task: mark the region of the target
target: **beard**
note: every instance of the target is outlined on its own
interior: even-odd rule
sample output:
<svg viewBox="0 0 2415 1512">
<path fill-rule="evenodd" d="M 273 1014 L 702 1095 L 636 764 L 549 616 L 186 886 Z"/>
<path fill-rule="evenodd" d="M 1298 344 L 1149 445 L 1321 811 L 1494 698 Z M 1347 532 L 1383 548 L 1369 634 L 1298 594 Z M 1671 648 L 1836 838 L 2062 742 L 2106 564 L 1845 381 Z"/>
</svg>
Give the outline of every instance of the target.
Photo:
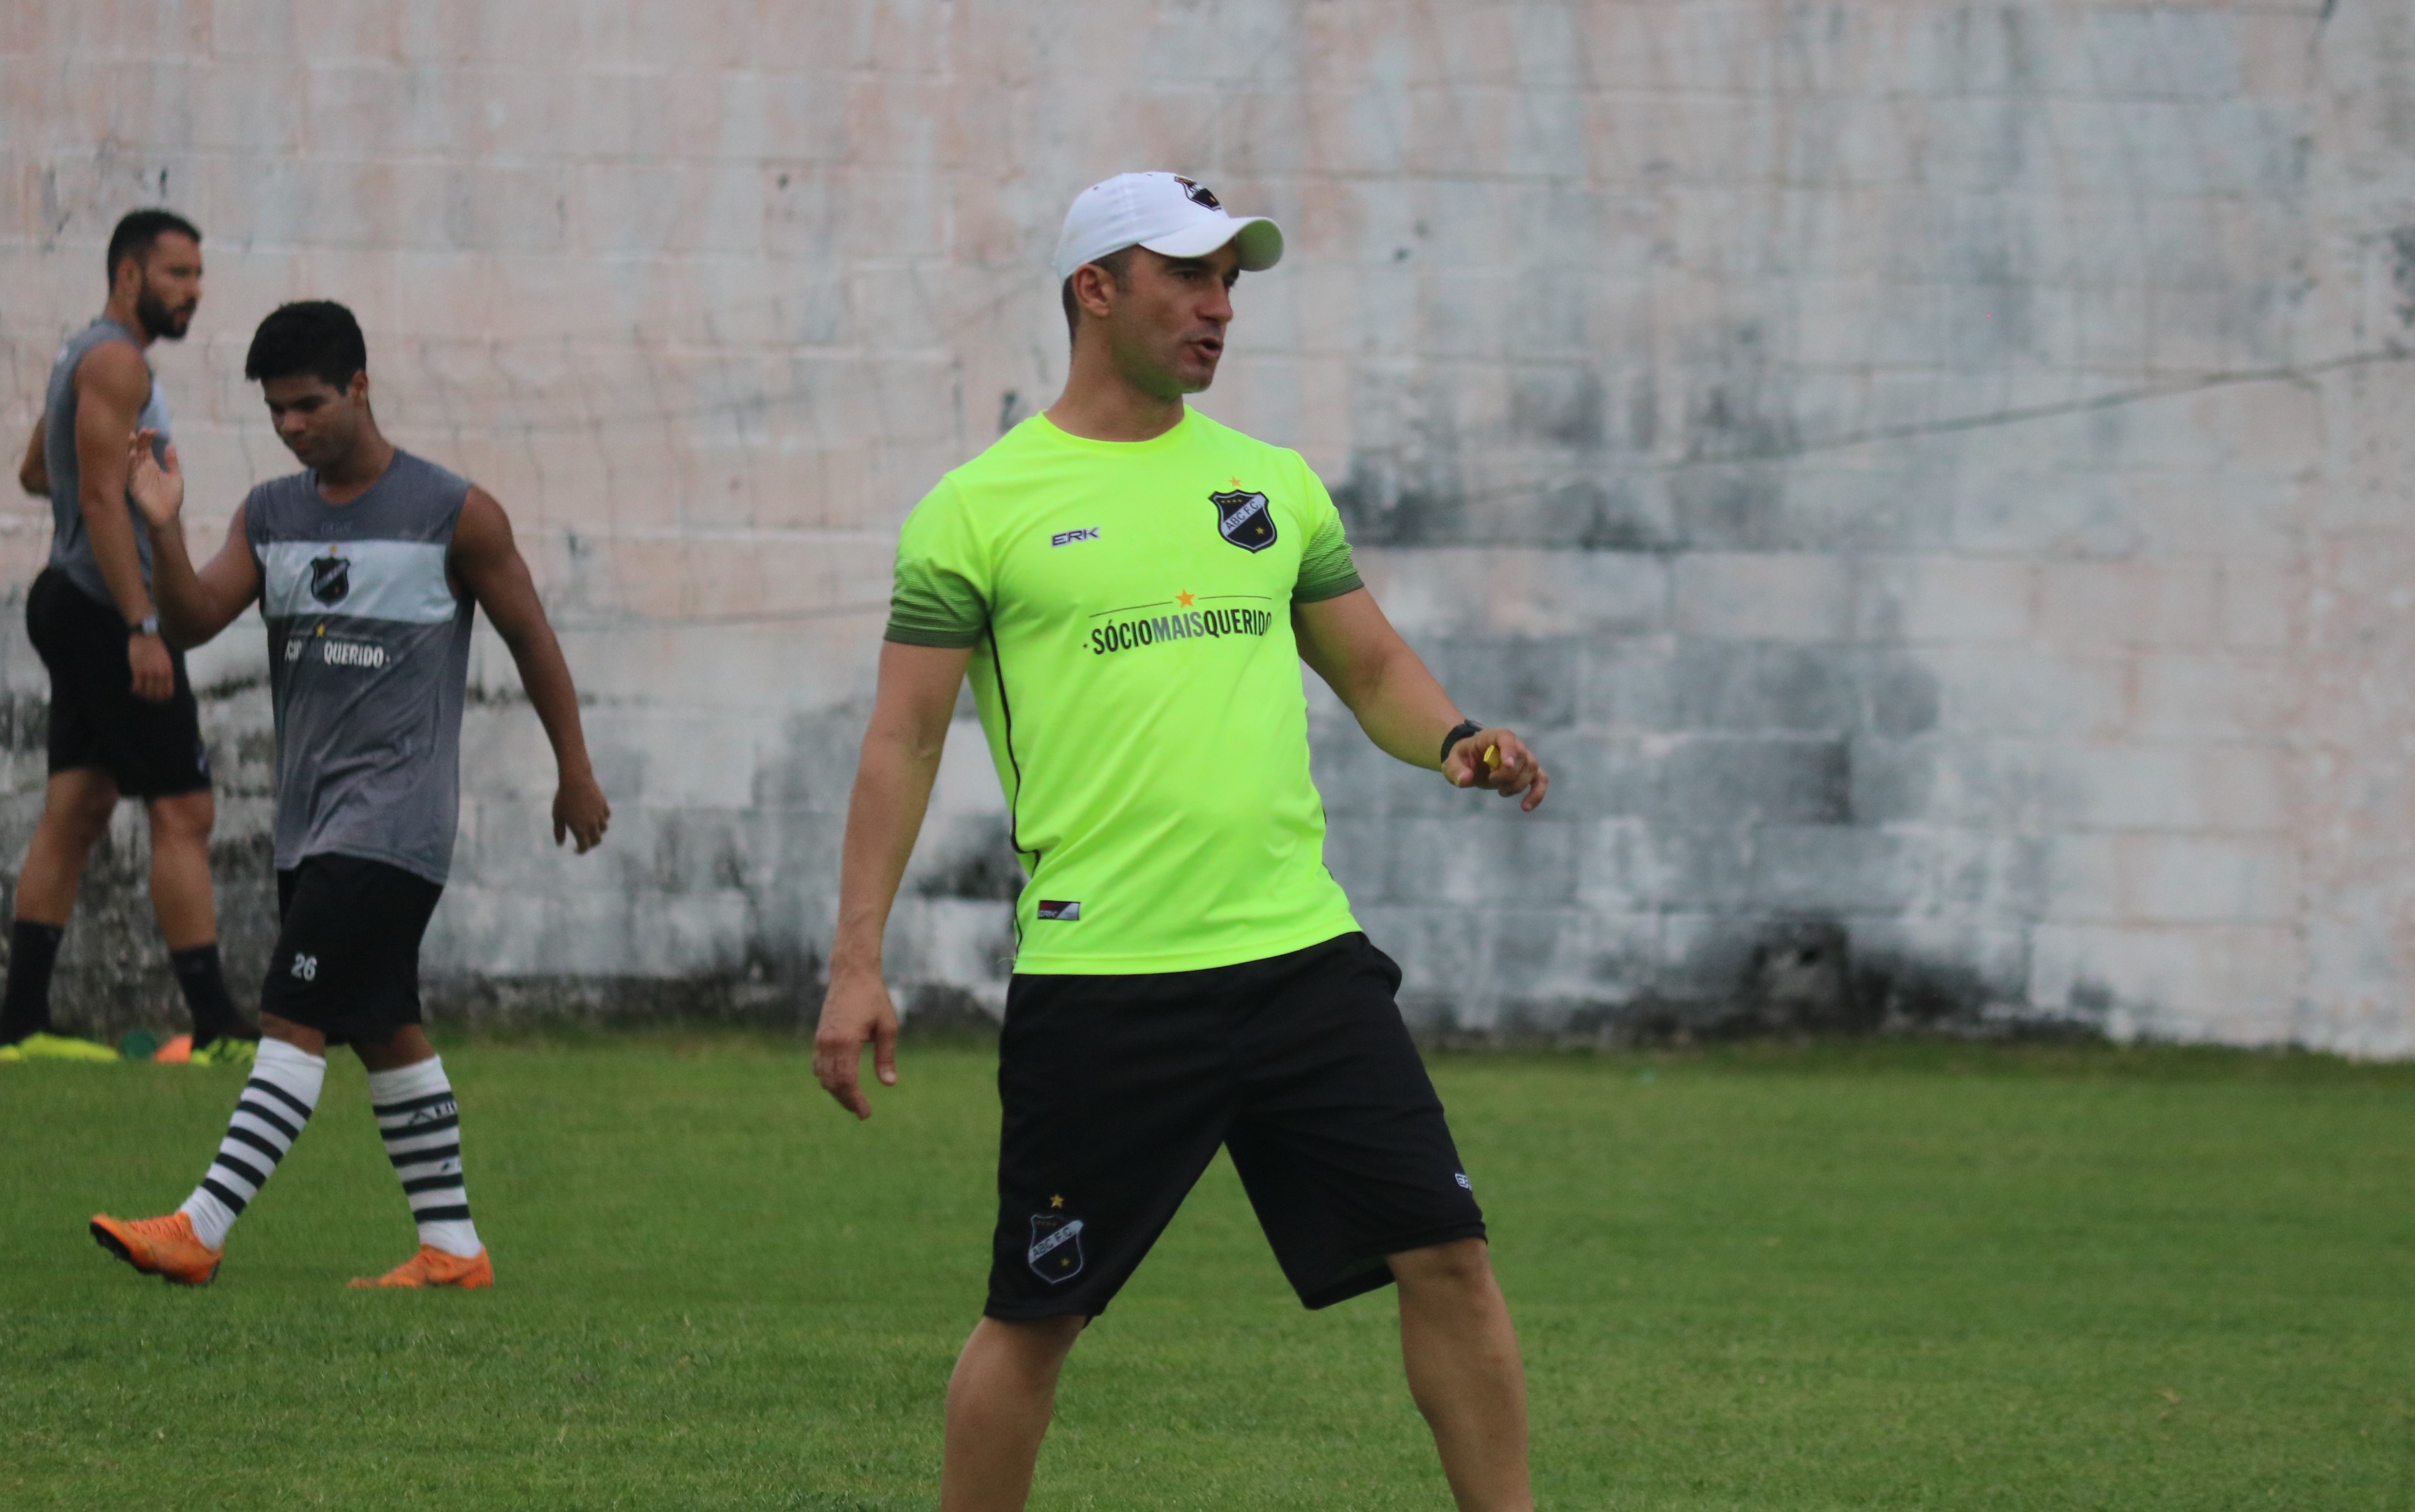
<svg viewBox="0 0 2415 1512">
<path fill-rule="evenodd" d="M 152 339 L 181 340 L 187 334 L 195 310 L 193 303 L 172 310 L 147 284 L 138 294 L 135 314 L 144 335 Z"/>
</svg>

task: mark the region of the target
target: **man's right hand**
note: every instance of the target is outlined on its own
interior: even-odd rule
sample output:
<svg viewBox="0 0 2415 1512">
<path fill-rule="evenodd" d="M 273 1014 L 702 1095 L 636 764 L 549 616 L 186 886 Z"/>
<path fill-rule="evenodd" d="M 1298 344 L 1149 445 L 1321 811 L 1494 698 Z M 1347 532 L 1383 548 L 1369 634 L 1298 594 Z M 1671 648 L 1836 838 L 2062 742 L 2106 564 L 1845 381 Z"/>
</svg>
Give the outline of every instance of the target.
<svg viewBox="0 0 2415 1512">
<path fill-rule="evenodd" d="M 128 636 L 128 648 L 132 691 L 135 696 L 153 703 L 165 703 L 174 692 L 174 670 L 172 657 L 162 638 L 157 635 L 134 634 Z"/>
<path fill-rule="evenodd" d="M 155 528 L 164 529 L 174 521 L 184 501 L 185 486 L 177 453 L 172 442 L 164 450 L 164 463 L 155 458 L 156 431 L 144 429 L 135 432 L 129 442 L 128 491 L 145 519 Z"/>
<path fill-rule="evenodd" d="M 866 1042 L 873 1044 L 876 1074 L 882 1085 L 893 1086 L 897 1080 L 895 1059 L 900 1023 L 887 988 L 877 974 L 833 976 L 822 1008 L 815 1043 L 815 1072 L 824 1089 L 861 1120 L 871 1117 L 871 1106 L 860 1083 L 862 1051 Z"/>
</svg>

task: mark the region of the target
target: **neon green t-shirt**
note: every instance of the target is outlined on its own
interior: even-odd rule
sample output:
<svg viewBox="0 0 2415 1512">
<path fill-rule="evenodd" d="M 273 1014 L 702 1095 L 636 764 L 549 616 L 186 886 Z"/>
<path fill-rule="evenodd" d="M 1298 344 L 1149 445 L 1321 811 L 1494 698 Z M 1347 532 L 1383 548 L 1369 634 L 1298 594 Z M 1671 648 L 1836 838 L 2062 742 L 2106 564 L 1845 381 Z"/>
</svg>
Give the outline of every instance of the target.
<svg viewBox="0 0 2415 1512">
<path fill-rule="evenodd" d="M 1336 506 L 1302 458 L 1192 412 L 1163 436 L 1135 443 L 1072 437 L 1042 417 L 1030 418 L 938 484 L 903 526 L 887 639 L 909 644 L 975 649 L 968 675 L 1011 816 L 1012 842 L 1029 877 L 1017 904 L 1018 972 L 1114 975 L 1190 970 L 1261 959 L 1319 943 L 1358 927 L 1323 860 L 1325 814 L 1311 777 L 1302 671 L 1290 618 L 1292 606 L 1337 596 L 1360 587 Z"/>
</svg>

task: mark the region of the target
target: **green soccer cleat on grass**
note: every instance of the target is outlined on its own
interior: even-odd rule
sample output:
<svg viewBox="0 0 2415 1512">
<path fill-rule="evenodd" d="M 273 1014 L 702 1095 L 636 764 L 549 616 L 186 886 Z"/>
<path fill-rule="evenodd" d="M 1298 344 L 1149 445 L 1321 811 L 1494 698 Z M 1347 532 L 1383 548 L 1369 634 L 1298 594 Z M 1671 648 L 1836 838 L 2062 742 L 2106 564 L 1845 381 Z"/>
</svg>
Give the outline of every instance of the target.
<svg viewBox="0 0 2415 1512">
<path fill-rule="evenodd" d="M 40 1060 L 99 1062 L 117 1062 L 120 1058 L 118 1052 L 103 1044 L 77 1038 L 39 1032 L 0 1049 L 0 1063 Z"/>
<path fill-rule="evenodd" d="M 255 1063 L 257 1055 L 257 1040 L 223 1036 L 189 1052 L 188 1064 L 200 1067 L 250 1067 Z"/>
</svg>

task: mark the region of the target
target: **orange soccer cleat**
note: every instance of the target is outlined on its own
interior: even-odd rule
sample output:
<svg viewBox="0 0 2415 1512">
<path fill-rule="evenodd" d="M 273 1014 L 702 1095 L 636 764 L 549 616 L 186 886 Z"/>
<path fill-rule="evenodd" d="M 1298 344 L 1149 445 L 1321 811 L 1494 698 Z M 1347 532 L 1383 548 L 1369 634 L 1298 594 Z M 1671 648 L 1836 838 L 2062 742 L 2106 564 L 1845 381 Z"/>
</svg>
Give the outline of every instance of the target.
<svg viewBox="0 0 2415 1512">
<path fill-rule="evenodd" d="M 212 1281 L 224 1251 L 202 1244 L 186 1214 L 179 1212 L 161 1217 L 129 1221 L 100 1214 L 92 1219 L 88 1229 L 97 1243 L 144 1274 L 157 1275 L 174 1284 L 199 1286 Z"/>
<path fill-rule="evenodd" d="M 494 1272 L 487 1250 L 483 1248 L 477 1255 L 466 1259 L 423 1244 L 414 1256 L 379 1278 L 354 1278 L 349 1284 L 352 1289 L 450 1287 L 472 1290 L 493 1285 Z"/>
</svg>

